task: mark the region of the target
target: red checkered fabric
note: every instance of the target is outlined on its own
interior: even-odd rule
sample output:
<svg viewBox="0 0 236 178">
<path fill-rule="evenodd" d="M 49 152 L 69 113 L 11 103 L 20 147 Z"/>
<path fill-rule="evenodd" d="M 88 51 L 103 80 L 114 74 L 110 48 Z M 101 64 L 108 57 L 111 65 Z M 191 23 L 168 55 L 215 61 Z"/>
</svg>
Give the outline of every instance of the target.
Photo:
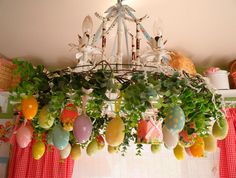
<svg viewBox="0 0 236 178">
<path fill-rule="evenodd" d="M 230 109 L 226 109 L 226 114 L 229 127 L 229 131 L 227 136 L 224 140 L 220 141 L 218 141 L 218 145 L 220 149 L 220 178 L 236 178 L 236 108 L 228 108 Z"/>
<path fill-rule="evenodd" d="M 39 160 L 34 160 L 32 156 L 32 142 L 28 147 L 23 149 L 21 148 L 16 144 L 13 145 L 11 152 L 11 156 L 9 164 L 8 178 L 71 178 L 73 170 L 74 162 L 70 157 L 65 160 L 60 160 L 60 152 L 54 146 L 51 150 L 47 149 L 45 152 L 44 156 Z"/>
</svg>

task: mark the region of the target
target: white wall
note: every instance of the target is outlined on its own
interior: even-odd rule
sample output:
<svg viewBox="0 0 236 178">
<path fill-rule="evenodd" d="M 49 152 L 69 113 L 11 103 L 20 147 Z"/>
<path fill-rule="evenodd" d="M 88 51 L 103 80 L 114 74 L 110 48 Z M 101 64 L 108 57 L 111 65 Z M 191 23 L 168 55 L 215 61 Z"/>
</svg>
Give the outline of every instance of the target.
<svg viewBox="0 0 236 178">
<path fill-rule="evenodd" d="M 173 155 L 172 151 L 162 148 L 161 152 L 157 154 L 152 154 L 148 145 L 144 150 L 144 151 L 141 157 L 135 156 L 134 148 L 131 148 L 128 153 L 125 157 L 120 156 L 120 154 L 115 155 L 111 155 L 104 150 L 91 157 L 87 156 L 85 152 L 83 153 L 81 158 L 76 161 L 74 168 L 73 178 L 218 178 L 218 164 L 219 152 L 212 154 L 208 154 L 206 158 L 197 159 L 195 158 L 191 158 L 186 156 L 186 160 L 182 161 L 177 161 Z"/>
<path fill-rule="evenodd" d="M 10 57 L 23 57 L 27 58 L 35 63 L 42 63 L 51 66 L 65 66 L 74 62 L 74 52 L 70 52 L 67 44 L 76 41 L 76 36 L 81 30 L 81 24 L 84 17 L 88 14 L 92 15 L 96 11 L 102 13 L 117 0 L 42 0 L 38 1 L 26 0 L 0 0 L 0 53 Z M 236 17 L 236 0 L 180 0 L 176 1 L 170 0 L 126 0 L 126 2 L 137 10 L 138 17 L 147 13 L 150 17 L 144 24 L 145 24 L 149 32 L 152 33 L 153 24 L 155 20 L 161 19 L 165 37 L 168 39 L 168 48 L 177 49 L 192 57 L 195 63 L 199 65 L 208 66 L 215 64 L 227 65 L 229 61 L 236 58 L 236 25 L 235 21 Z"/>
</svg>

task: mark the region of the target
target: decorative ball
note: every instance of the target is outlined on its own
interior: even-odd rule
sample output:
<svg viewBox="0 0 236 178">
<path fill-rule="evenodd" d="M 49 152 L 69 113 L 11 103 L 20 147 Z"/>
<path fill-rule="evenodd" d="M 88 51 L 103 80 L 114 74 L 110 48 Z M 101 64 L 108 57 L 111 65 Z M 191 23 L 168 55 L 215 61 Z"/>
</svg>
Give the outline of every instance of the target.
<svg viewBox="0 0 236 178">
<path fill-rule="evenodd" d="M 124 133 L 125 128 L 123 120 L 119 117 L 118 116 L 114 118 L 110 121 L 109 122 L 106 129 L 105 138 L 108 144 L 109 145 L 114 147 L 118 146 L 123 142 L 125 134 Z"/>
<path fill-rule="evenodd" d="M 39 118 L 38 123 L 39 121 L 39 126 L 47 130 L 52 127 L 52 126 L 54 122 L 54 118 L 51 116 L 50 115 L 47 110 L 47 106 L 44 106 L 41 111 L 39 115 Z"/>
<path fill-rule="evenodd" d="M 163 141 L 165 145 L 168 149 L 172 149 L 175 148 L 178 142 L 178 134 L 173 133 L 169 131 L 166 127 L 165 125 L 162 129 L 163 133 Z"/>
<path fill-rule="evenodd" d="M 161 144 L 152 144 L 151 147 L 151 152 L 155 154 L 156 153 L 160 152 L 161 148 Z"/>
<path fill-rule="evenodd" d="M 28 120 L 32 120 L 35 116 L 37 114 L 38 108 L 38 103 L 35 97 L 34 96 L 30 96 L 25 98 L 24 98 L 21 103 L 22 112 L 24 117 Z"/>
<path fill-rule="evenodd" d="M 73 160 L 77 160 L 80 156 L 81 154 L 81 150 L 80 145 L 76 144 L 72 146 L 71 153 L 70 152 L 71 157 Z"/>
<path fill-rule="evenodd" d="M 61 159 L 65 159 L 69 156 L 71 151 L 71 146 L 69 142 L 68 145 L 62 150 L 60 150 L 60 155 Z"/>
<path fill-rule="evenodd" d="M 86 151 L 89 156 L 92 156 L 93 155 L 99 150 L 97 140 L 95 139 L 91 141 L 88 145 Z"/>
<path fill-rule="evenodd" d="M 169 112 L 166 117 L 165 122 L 166 127 L 173 133 L 178 133 L 183 130 L 185 123 L 185 116 L 183 110 L 178 106 L 174 106 L 176 107 L 171 108 Z"/>
<path fill-rule="evenodd" d="M 64 148 L 68 145 L 69 139 L 69 132 L 64 130 L 60 125 L 56 125 L 53 129 L 53 142 L 54 146 L 60 150 L 66 149 Z"/>
<path fill-rule="evenodd" d="M 32 147 L 32 154 L 34 159 L 37 160 L 38 160 L 44 155 L 45 151 L 45 145 L 42 141 L 38 141 L 34 143 Z"/>
<path fill-rule="evenodd" d="M 25 125 L 27 126 L 23 126 L 18 129 L 16 134 L 16 138 L 17 144 L 20 146 L 18 147 L 25 148 L 26 148 L 32 140 L 33 134 L 33 128 L 31 126 Z"/>
<path fill-rule="evenodd" d="M 193 157 L 203 157 L 204 155 L 204 149 L 205 145 L 204 147 L 204 142 L 203 138 L 202 138 L 198 136 L 196 139 L 195 143 L 190 147 L 189 146 L 190 150 L 190 151 Z"/>
<path fill-rule="evenodd" d="M 108 152 L 111 154 L 117 153 L 118 151 L 118 147 L 115 147 L 108 145 Z"/>
<path fill-rule="evenodd" d="M 93 128 L 91 119 L 86 115 L 82 115 L 80 116 L 76 119 L 74 123 L 73 132 L 75 137 L 78 142 L 79 143 L 83 143 L 87 141 L 90 137 L 92 132 L 92 128 Z"/>
<path fill-rule="evenodd" d="M 184 160 L 185 155 L 184 154 L 184 147 L 182 145 L 178 144 L 177 145 L 174 149 L 173 151 L 175 156 L 177 160 Z"/>
<path fill-rule="evenodd" d="M 222 140 L 225 139 L 228 133 L 228 123 L 226 119 L 222 119 L 221 122 L 221 126 L 217 123 L 219 122 L 215 122 L 212 129 L 212 133 L 214 137 L 218 140 Z"/>
<path fill-rule="evenodd" d="M 78 112 L 77 108 L 74 104 L 70 103 L 66 105 L 62 112 L 60 116 L 60 119 L 63 124 L 63 128 L 67 131 L 69 131 L 73 130 L 73 125 L 75 120 L 78 116 Z"/>
<path fill-rule="evenodd" d="M 212 135 L 208 135 L 208 136 L 203 138 L 204 142 L 204 144 L 205 148 L 204 146 L 205 151 L 210 152 L 215 152 L 217 148 L 217 142 L 216 138 Z"/>
</svg>

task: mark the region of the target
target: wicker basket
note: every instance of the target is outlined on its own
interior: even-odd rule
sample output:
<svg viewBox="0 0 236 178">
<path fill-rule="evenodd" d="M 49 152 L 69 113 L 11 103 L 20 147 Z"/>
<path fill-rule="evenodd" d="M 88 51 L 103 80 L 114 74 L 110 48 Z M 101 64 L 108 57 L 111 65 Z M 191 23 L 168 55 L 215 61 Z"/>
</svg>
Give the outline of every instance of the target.
<svg viewBox="0 0 236 178">
<path fill-rule="evenodd" d="M 12 61 L 2 57 L 0 57 L 0 91 L 7 91 L 15 87 L 19 84 L 20 80 L 20 77 L 13 74 L 13 72 L 16 66 L 12 63 Z"/>
</svg>

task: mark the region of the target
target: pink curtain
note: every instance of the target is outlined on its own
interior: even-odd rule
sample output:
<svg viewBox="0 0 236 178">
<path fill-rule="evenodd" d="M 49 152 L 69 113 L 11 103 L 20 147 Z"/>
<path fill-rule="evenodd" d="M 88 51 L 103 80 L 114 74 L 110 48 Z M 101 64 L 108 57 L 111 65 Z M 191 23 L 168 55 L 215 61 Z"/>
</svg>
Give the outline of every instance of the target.
<svg viewBox="0 0 236 178">
<path fill-rule="evenodd" d="M 236 108 L 230 108 L 226 110 L 226 114 L 228 122 L 229 127 L 229 131 L 227 137 L 223 140 L 218 142 L 218 145 L 220 149 L 220 178 L 236 178 Z"/>
<path fill-rule="evenodd" d="M 32 156 L 32 143 L 28 147 L 23 149 L 21 148 L 16 144 L 13 145 L 11 151 L 11 156 L 9 164 L 8 177 L 9 178 L 71 178 L 73 170 L 74 162 L 70 157 L 68 159 L 64 160 L 60 160 L 60 153 L 54 146 L 51 150 L 47 149 L 43 157 L 39 160 L 34 160 Z"/>
</svg>

